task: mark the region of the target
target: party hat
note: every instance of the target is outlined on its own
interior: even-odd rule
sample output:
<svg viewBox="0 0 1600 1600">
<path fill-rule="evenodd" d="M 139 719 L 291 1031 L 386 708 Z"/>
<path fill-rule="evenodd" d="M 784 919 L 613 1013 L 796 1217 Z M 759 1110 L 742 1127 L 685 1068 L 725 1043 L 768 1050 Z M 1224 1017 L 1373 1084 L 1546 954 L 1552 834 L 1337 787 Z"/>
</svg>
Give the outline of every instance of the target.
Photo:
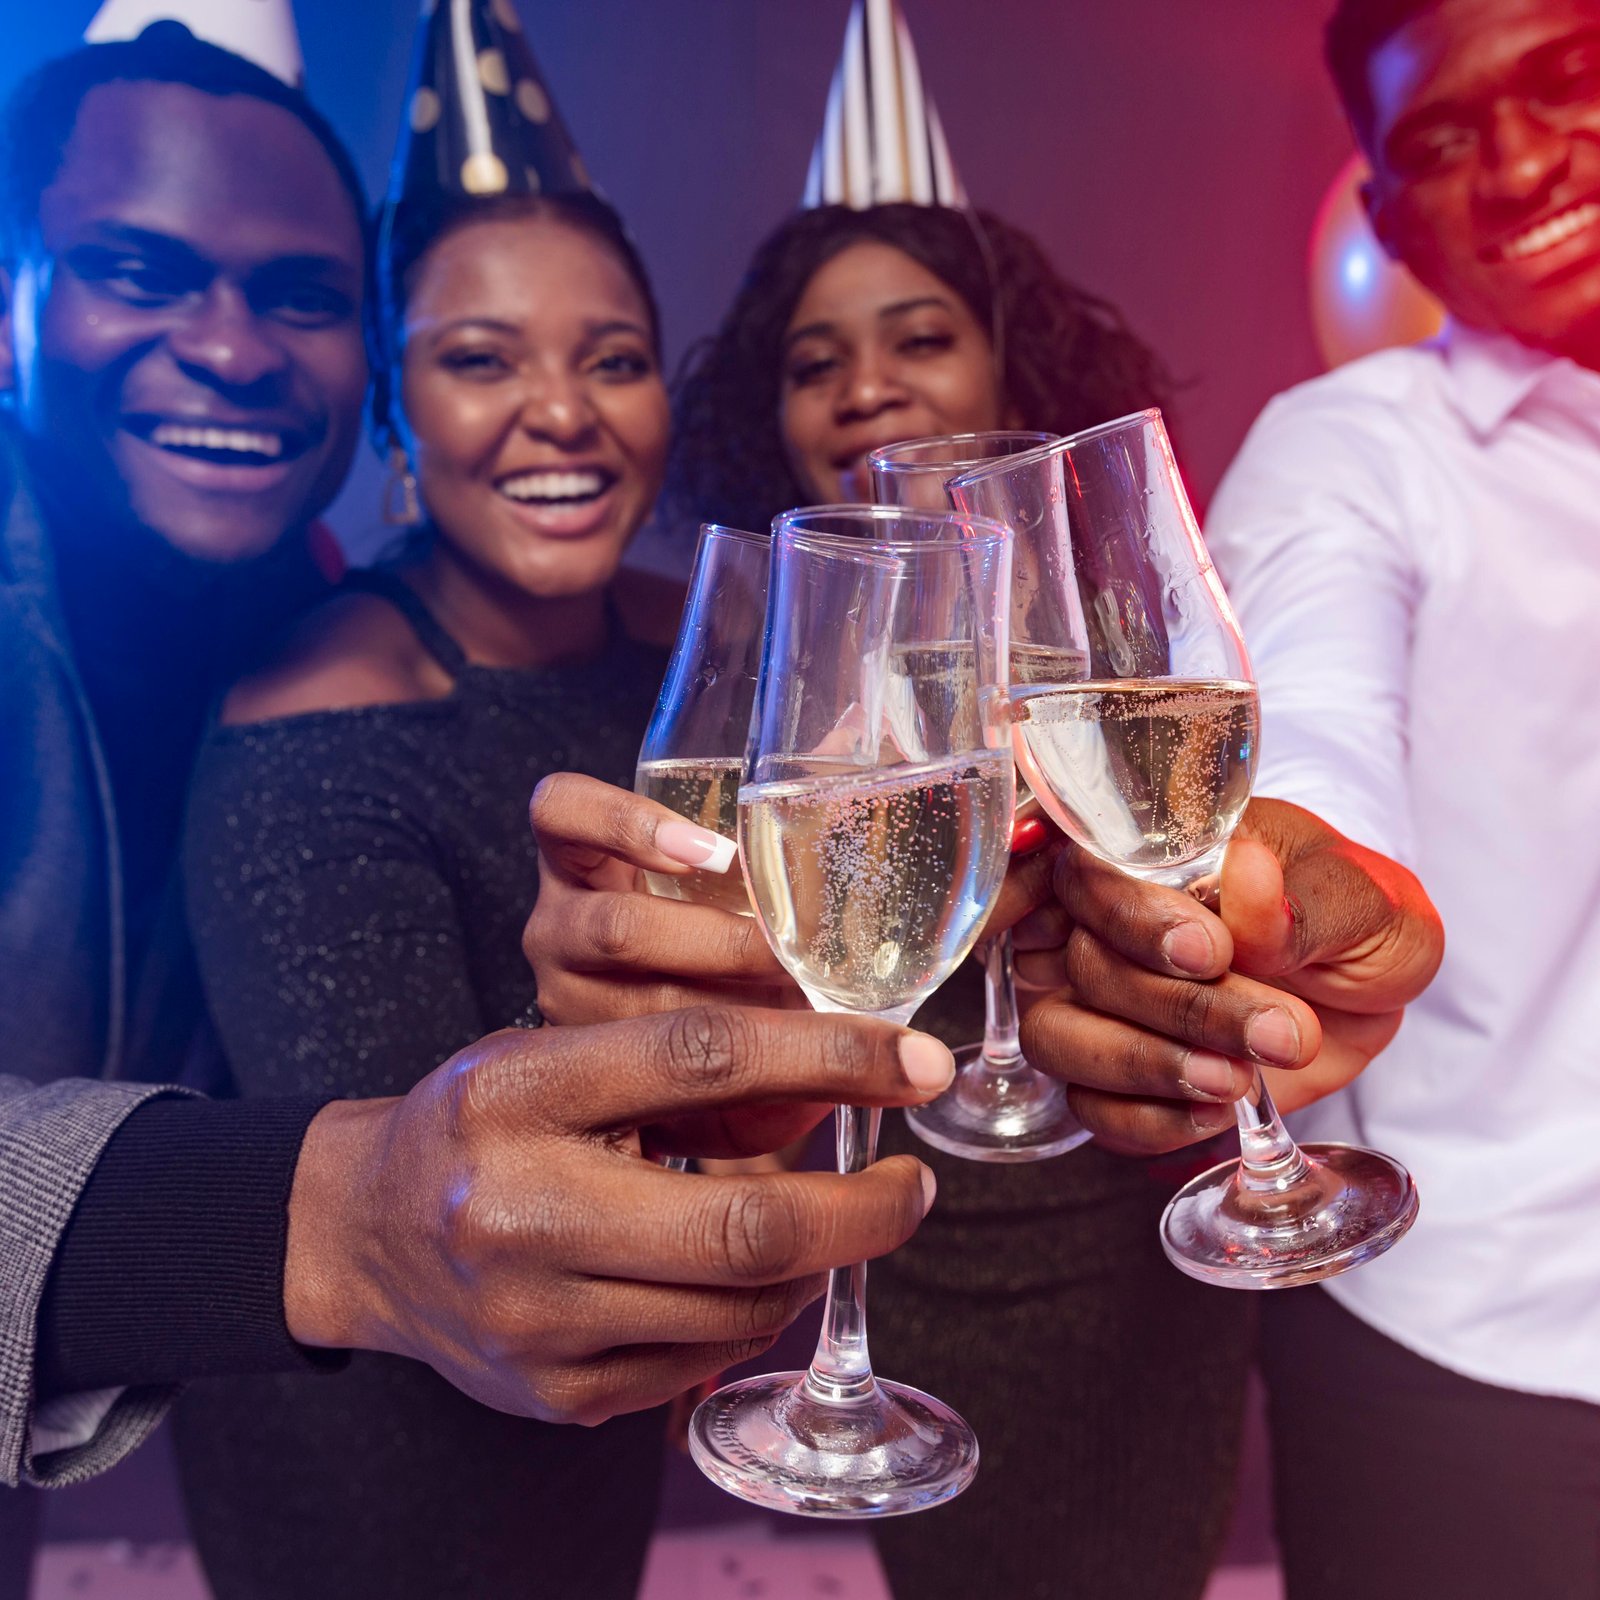
<svg viewBox="0 0 1600 1600">
<path fill-rule="evenodd" d="M 424 0 L 407 101 L 407 120 L 394 156 L 386 212 L 401 207 L 420 216 L 472 196 L 592 193 L 590 177 L 543 81 L 512 0 Z"/>
<path fill-rule="evenodd" d="M 813 151 L 802 208 L 841 204 L 859 210 L 882 204 L 898 203 L 966 207 L 966 193 L 953 167 L 937 110 L 926 95 L 910 33 L 897 0 L 854 0 L 846 31 L 843 53 L 831 84 L 823 131 Z"/>
<path fill-rule="evenodd" d="M 180 23 L 199 39 L 247 59 L 294 87 L 302 87 L 305 68 L 289 0 L 105 0 L 83 35 L 87 44 L 136 39 L 151 24 L 168 21 Z"/>
</svg>

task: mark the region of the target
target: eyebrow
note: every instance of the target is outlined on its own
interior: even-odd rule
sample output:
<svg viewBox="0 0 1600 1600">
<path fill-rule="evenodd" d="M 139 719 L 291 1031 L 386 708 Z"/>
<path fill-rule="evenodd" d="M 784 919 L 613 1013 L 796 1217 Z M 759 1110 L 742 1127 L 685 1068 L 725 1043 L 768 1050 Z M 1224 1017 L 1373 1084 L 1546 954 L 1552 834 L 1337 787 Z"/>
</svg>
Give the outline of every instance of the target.
<svg viewBox="0 0 1600 1600">
<path fill-rule="evenodd" d="M 1449 120 L 1469 116 L 1482 96 L 1446 97 L 1425 103 L 1401 117 L 1384 138 L 1383 147 L 1386 154 L 1408 137 Z M 1519 59 L 1509 83 L 1500 85 L 1499 93 L 1518 92 L 1516 86 L 1548 62 L 1577 47 L 1600 42 L 1600 25 L 1590 25 L 1561 36 L 1535 48 Z"/>
<path fill-rule="evenodd" d="M 925 295 L 891 303 L 878 309 L 876 315 L 881 320 L 901 315 L 928 306 L 935 306 L 948 310 L 952 309 L 951 304 L 945 297 L 936 295 Z M 808 324 L 795 330 L 786 337 L 785 350 L 806 337 L 825 337 L 836 332 L 836 324 L 825 320 Z"/>
<path fill-rule="evenodd" d="M 73 248 L 104 248 L 109 245 L 126 247 L 163 261 L 215 270 L 221 265 L 183 239 L 127 223 L 107 219 L 94 222 L 86 234 Z M 347 276 L 360 270 L 352 263 L 338 257 L 315 252 L 301 252 L 268 258 L 251 266 L 247 275 L 252 278 L 264 275 L 312 275 Z"/>
<path fill-rule="evenodd" d="M 427 337 L 438 338 L 457 331 L 474 329 L 514 336 L 521 335 L 521 325 L 502 319 L 479 315 L 470 315 L 451 319 L 426 329 Z M 616 333 L 629 333 L 648 340 L 648 330 L 641 324 L 626 318 L 615 318 L 584 325 L 584 337 L 590 341 Z"/>
</svg>

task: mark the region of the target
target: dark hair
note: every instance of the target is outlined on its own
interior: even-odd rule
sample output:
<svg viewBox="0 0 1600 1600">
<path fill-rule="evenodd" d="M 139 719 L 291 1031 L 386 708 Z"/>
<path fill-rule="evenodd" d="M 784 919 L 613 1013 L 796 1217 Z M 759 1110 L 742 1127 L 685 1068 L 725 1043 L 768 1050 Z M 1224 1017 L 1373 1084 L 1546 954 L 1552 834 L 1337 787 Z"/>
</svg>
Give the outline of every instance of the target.
<svg viewBox="0 0 1600 1600">
<path fill-rule="evenodd" d="M 1375 51 L 1405 24 L 1436 6 L 1439 0 L 1341 0 L 1327 22 L 1324 37 L 1325 58 L 1345 111 L 1358 137 L 1365 144 L 1370 134 L 1374 112 L 1368 75 L 1370 60 Z"/>
<path fill-rule="evenodd" d="M 570 194 L 549 196 L 519 195 L 484 198 L 463 196 L 443 206 L 410 209 L 402 202 L 380 225 L 381 234 L 374 262 L 376 282 L 367 298 L 367 337 L 371 372 L 370 417 L 373 438 L 381 451 L 394 443 L 397 399 L 391 372 L 402 356 L 401 330 L 408 295 L 415 284 L 417 270 L 432 247 L 463 227 L 486 221 L 550 217 L 586 234 L 614 253 L 645 303 L 651 347 L 659 365 L 661 358 L 660 316 L 656 297 L 644 262 L 618 214 L 598 195 Z"/>
<path fill-rule="evenodd" d="M 93 89 L 118 81 L 180 84 L 214 96 L 242 95 L 280 107 L 300 121 L 323 148 L 348 195 L 363 234 L 368 205 L 356 166 L 332 127 L 304 94 L 249 60 L 197 38 L 178 22 L 159 22 L 145 29 L 136 39 L 88 45 L 44 63 L 15 88 L 0 115 L 0 259 L 15 259 L 27 246 L 37 226 L 42 195 L 56 177 L 84 101 Z"/>
<path fill-rule="evenodd" d="M 895 204 L 858 211 L 835 205 L 801 212 L 783 223 L 759 248 L 732 306 L 718 331 L 691 353 L 676 386 L 674 445 L 667 478 L 667 519 L 692 525 L 709 520 L 763 532 L 774 515 L 807 499 L 787 460 L 779 425 L 783 336 L 808 282 L 826 262 L 854 243 L 873 240 L 900 249 L 958 292 L 992 340 L 997 334 L 1005 404 L 1022 428 L 1065 433 L 1169 400 L 1172 382 L 1160 359 L 1132 333 L 1114 306 L 1065 282 L 1030 235 L 984 211 L 973 216 L 948 208 Z"/>
</svg>

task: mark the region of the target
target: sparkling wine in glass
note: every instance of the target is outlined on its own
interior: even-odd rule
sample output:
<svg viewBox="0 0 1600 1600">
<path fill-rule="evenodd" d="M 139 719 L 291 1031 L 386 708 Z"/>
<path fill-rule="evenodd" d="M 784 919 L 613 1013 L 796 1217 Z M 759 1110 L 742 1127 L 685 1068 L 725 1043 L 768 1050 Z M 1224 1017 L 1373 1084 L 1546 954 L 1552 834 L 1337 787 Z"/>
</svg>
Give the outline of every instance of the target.
<svg viewBox="0 0 1600 1600">
<path fill-rule="evenodd" d="M 983 519 L 873 507 L 836 507 L 789 513 L 776 521 L 765 642 L 739 810 L 740 853 L 756 915 L 773 949 L 817 1010 L 875 1015 L 903 1024 L 969 953 L 998 897 L 1007 861 L 1015 785 L 1005 701 L 1009 533 Z M 865 1318 L 865 1263 L 831 1272 L 820 1340 L 809 1370 L 758 1376 L 726 1386 L 698 1407 L 690 1427 L 691 1453 L 708 1476 L 729 1491 L 760 1506 L 825 1517 L 880 1517 L 925 1509 L 962 1492 L 977 1469 L 977 1440 L 957 1413 L 925 1393 L 875 1377 L 869 1360 Z M 874 1159 L 880 1111 L 839 1106 L 836 1149 L 841 1172 L 859 1172 Z"/>
<path fill-rule="evenodd" d="M 1082 641 L 1088 676 L 1067 683 L 1020 685 L 1011 694 L 1018 763 L 1049 814 L 1082 846 L 1131 875 L 1179 888 L 1215 904 L 1225 846 L 1249 799 L 1258 750 L 1259 704 L 1243 639 L 1184 492 L 1159 412 L 1150 409 L 953 479 L 951 497 L 964 511 L 1000 519 L 1019 531 L 1045 522 L 1070 529 L 1076 579 L 1055 591 L 1062 624 Z M 1294 1144 L 1257 1069 L 1251 1090 L 1236 1103 L 1242 1158 L 1217 1165 L 1182 1188 L 1165 1209 L 1160 1232 L 1169 1259 L 1193 1277 L 1241 1288 L 1284 1288 L 1337 1275 L 1388 1249 L 1408 1230 L 1417 1212 L 1416 1188 L 1406 1168 L 1380 1152 L 1337 1143 Z"/>
<path fill-rule="evenodd" d="M 963 1158 L 998 1162 L 1034 1161 L 1061 1154 L 1088 1140 L 1089 1134 L 1071 1113 L 1063 1084 L 1032 1069 L 1020 1044 L 1012 937 L 1008 931 L 986 942 L 983 952 L 985 975 L 985 1023 L 983 1041 L 957 1050 L 957 1079 L 935 1102 L 905 1112 L 908 1125 L 926 1142 Z M 950 507 L 947 483 L 962 472 L 1048 444 L 1056 436 L 1037 432 L 1002 431 L 925 438 L 883 447 L 868 455 L 875 498 L 882 503 L 939 511 Z M 1011 683 L 1056 682 L 1082 675 L 1084 664 L 1080 646 L 1056 625 L 1056 608 L 1031 605 L 1034 587 L 1071 572 L 1070 553 L 1062 560 L 1042 545 L 1047 533 L 1036 529 L 1019 538 L 1014 531 L 1010 660 Z M 1034 802 L 1019 783 L 1018 811 Z"/>
<path fill-rule="evenodd" d="M 702 527 L 678 633 L 656 706 L 640 748 L 634 790 L 727 839 L 737 837 L 737 794 L 742 776 L 761 647 L 771 542 L 770 537 L 709 523 Z M 740 915 L 752 914 L 743 878 L 735 872 L 719 874 L 697 869 L 683 875 L 646 872 L 646 885 L 656 895 L 710 905 Z"/>
</svg>

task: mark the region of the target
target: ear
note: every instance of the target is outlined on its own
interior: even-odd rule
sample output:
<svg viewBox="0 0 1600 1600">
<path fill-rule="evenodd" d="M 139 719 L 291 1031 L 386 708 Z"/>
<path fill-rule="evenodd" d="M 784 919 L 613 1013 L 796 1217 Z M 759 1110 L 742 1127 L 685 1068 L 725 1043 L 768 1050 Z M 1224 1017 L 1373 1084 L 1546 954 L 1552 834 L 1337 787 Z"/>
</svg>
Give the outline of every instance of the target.
<svg viewBox="0 0 1600 1600">
<path fill-rule="evenodd" d="M 0 262 L 0 403 L 8 403 L 14 400 L 16 363 L 14 354 L 13 335 L 14 280 L 10 266 Z"/>
<path fill-rule="evenodd" d="M 1375 236 L 1386 254 L 1392 261 L 1401 261 L 1391 217 L 1386 201 L 1379 194 L 1376 179 L 1370 174 L 1361 185 L 1359 192 L 1361 203 Z"/>
</svg>

